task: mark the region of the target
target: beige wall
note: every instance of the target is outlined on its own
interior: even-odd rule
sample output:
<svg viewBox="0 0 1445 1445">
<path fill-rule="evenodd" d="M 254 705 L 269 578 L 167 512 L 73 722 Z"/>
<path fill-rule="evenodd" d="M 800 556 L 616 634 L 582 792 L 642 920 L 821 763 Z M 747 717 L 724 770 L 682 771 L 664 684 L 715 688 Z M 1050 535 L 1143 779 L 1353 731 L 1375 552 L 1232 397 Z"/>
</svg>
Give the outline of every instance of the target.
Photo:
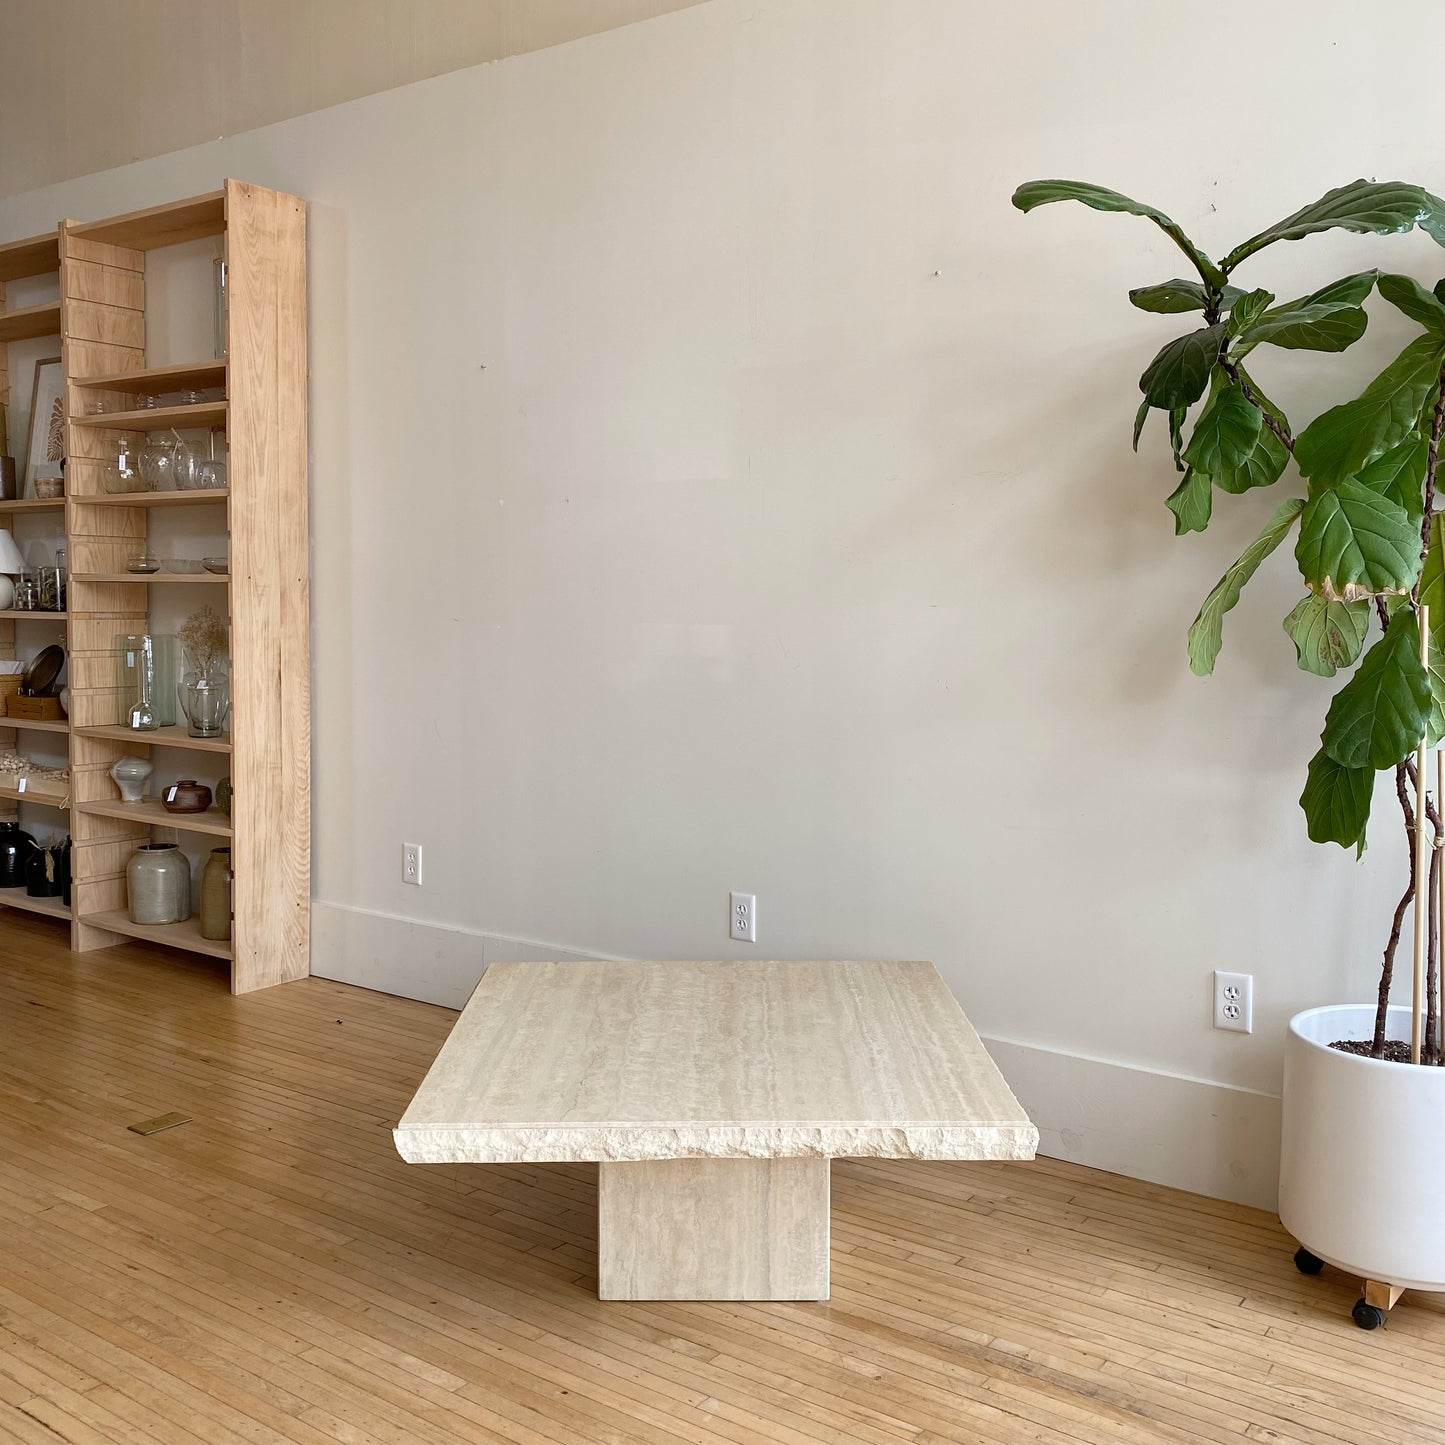
<svg viewBox="0 0 1445 1445">
<path fill-rule="evenodd" d="M 1346 0 L 1219 0 L 1211 23 L 1284 67 L 1219 62 L 1190 9 L 1149 0 L 1024 0 L 992 7 L 951 0 L 715 0 L 643 24 L 382 93 L 263 129 L 0 202 L 0 239 L 207 190 L 227 174 L 296 191 L 310 202 L 317 970 L 435 999 L 463 999 L 484 959 L 526 953 L 518 939 L 634 957 L 922 957 L 936 960 L 1059 1153 L 1260 1202 L 1270 1197 L 1284 1021 L 1305 1005 L 1368 997 L 1407 860 L 1386 790 L 1365 861 L 1309 844 L 1296 802 L 1333 685 L 1299 672 L 1281 622 L 1301 591 L 1287 547 L 1266 562 L 1229 618 L 1217 675 L 1191 676 L 1183 636 L 1201 600 L 1290 486 L 1219 500 L 1209 532 L 1176 541 L 1164 500 L 1175 479 L 1161 428 L 1128 448 L 1137 377 L 1153 350 L 1188 322 L 1131 309 L 1127 288 L 1179 273 L 1178 254 L 1146 221 L 1055 205 L 1022 217 L 1008 197 L 1029 176 L 1089 177 L 1166 207 L 1215 254 L 1345 179 L 1402 175 L 1443 192 L 1445 10 L 1431 0 L 1390 0 L 1395 23 L 1362 28 Z M 1287 297 L 1372 264 L 1437 279 L 1445 253 L 1426 238 L 1327 235 L 1269 249 L 1240 275 Z M 1299 425 L 1414 334 L 1390 308 L 1373 304 L 1369 334 L 1344 358 L 1260 349 L 1257 376 Z M 1210 970 L 1256 975 L 1254 1035 L 1210 1028 Z M 729 889 L 758 894 L 757 948 L 727 939 Z M 401 883 L 402 841 L 425 845 L 425 887 Z"/>
<path fill-rule="evenodd" d="M 435 75 L 546 47 L 696 4 L 701 0 L 5 0 L 0 10 L 0 195 L 6 195 L 234 134 Z"/>
</svg>

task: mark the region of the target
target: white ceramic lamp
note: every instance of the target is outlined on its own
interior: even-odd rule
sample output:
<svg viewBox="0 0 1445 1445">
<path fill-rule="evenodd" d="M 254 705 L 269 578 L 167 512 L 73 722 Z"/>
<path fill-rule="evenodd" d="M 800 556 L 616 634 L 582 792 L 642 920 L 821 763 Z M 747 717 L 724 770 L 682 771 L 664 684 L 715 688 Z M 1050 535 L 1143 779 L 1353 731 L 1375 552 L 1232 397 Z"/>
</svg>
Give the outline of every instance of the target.
<svg viewBox="0 0 1445 1445">
<path fill-rule="evenodd" d="M 15 580 L 25 569 L 25 563 L 9 530 L 0 529 L 0 612 L 13 607 L 15 591 Z"/>
</svg>

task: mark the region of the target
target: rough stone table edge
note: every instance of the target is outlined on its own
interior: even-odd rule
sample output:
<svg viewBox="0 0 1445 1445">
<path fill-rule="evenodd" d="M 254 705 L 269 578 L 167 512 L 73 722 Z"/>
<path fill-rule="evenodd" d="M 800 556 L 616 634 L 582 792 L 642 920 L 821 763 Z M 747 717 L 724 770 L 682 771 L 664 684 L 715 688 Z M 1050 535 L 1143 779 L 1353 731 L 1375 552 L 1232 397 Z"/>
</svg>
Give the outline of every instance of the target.
<svg viewBox="0 0 1445 1445">
<path fill-rule="evenodd" d="M 812 1125 L 768 1124 L 744 1126 L 600 1125 L 513 1125 L 505 1128 L 461 1125 L 402 1126 L 392 1131 L 401 1158 L 413 1163 L 616 1162 L 692 1158 L 874 1157 L 937 1160 L 1026 1160 L 1034 1158 L 1039 1138 L 1037 1127 L 1024 1121 L 965 1125 Z"/>
</svg>

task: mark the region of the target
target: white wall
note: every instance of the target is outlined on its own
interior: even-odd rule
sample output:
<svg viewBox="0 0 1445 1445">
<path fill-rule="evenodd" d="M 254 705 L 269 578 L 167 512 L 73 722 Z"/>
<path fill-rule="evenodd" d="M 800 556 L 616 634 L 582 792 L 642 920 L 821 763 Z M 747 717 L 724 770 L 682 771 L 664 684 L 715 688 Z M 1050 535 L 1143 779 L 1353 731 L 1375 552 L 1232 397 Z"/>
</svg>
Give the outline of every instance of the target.
<svg viewBox="0 0 1445 1445">
<path fill-rule="evenodd" d="M 457 998 L 498 938 L 627 956 L 898 956 L 935 958 L 1060 1153 L 1257 1202 L 1271 1199 L 1280 1034 L 1292 1010 L 1368 993 L 1405 862 L 1384 794 L 1367 863 L 1309 845 L 1295 804 L 1330 688 L 1296 670 L 1280 623 L 1299 591 L 1287 553 L 1268 564 L 1230 619 L 1218 676 L 1201 683 L 1186 670 L 1183 634 L 1203 595 L 1276 503 L 1274 494 L 1222 500 L 1210 533 L 1176 542 L 1163 501 L 1174 478 L 1157 430 L 1128 452 L 1137 373 L 1179 322 L 1132 311 L 1125 290 L 1181 270 L 1170 244 L 1145 222 L 1057 206 L 1023 218 L 1007 202 L 1017 181 L 1046 174 L 1095 178 L 1166 206 L 1215 253 L 1343 179 L 1397 175 L 1445 190 L 1438 154 L 1445 13 L 1418 0 L 1388 4 L 1367 27 L 1345 3 L 1220 4 L 1211 27 L 1279 65 L 1213 58 L 1186 7 L 1051 0 L 987 7 L 936 0 L 722 0 L 637 26 L 414 86 L 0 204 L 3 236 L 207 189 L 228 172 L 311 199 L 315 644 L 317 969 L 424 996 Z M 1435 280 L 1445 256 L 1425 239 L 1334 236 L 1267 250 L 1243 277 L 1286 295 L 1376 261 Z M 1301 422 L 1406 334 L 1385 314 L 1349 358 L 1260 356 L 1260 378 Z M 1209 972 L 1218 965 L 1256 974 L 1256 1033 L 1244 1038 L 1209 1028 Z M 762 943 L 746 949 L 726 939 L 727 890 L 756 890 Z M 426 845 L 426 887 L 399 883 L 402 839 Z"/>
<path fill-rule="evenodd" d="M 0 8 L 0 54 L 6 58 L 5 83 L 0 88 L 0 197 L 254 128 L 421 79 L 559 43 L 683 7 L 697 0 L 340 0 L 8 0 Z"/>
</svg>

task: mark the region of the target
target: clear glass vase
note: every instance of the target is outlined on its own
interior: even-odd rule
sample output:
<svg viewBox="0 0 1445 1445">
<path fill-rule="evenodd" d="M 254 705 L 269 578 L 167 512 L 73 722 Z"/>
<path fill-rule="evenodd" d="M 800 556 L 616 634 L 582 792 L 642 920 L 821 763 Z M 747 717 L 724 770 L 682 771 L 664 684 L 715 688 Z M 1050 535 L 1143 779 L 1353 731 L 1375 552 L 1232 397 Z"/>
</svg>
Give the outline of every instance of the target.
<svg viewBox="0 0 1445 1445">
<path fill-rule="evenodd" d="M 204 672 L 189 668 L 182 676 L 177 688 L 177 694 L 188 723 L 188 735 L 197 738 L 215 738 L 223 734 L 230 707 L 229 677 L 221 664 L 215 664 Z"/>
<path fill-rule="evenodd" d="M 175 636 L 167 634 L 118 635 L 116 640 L 122 713 L 119 722 L 138 731 L 148 731 L 176 724 L 177 652 Z"/>
</svg>

